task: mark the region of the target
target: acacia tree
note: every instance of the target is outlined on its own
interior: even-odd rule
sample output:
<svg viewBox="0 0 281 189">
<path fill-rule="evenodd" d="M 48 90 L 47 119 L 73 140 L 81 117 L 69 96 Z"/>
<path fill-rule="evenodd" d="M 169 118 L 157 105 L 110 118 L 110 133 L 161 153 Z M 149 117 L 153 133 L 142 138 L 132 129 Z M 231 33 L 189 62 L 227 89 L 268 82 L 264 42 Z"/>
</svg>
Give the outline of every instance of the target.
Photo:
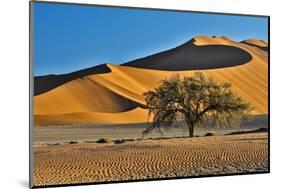
<svg viewBox="0 0 281 189">
<path fill-rule="evenodd" d="M 146 134 L 157 128 L 161 131 L 160 127 L 172 128 L 174 122 L 180 118 L 183 118 L 184 122 L 184 126 L 188 128 L 190 137 L 194 137 L 194 128 L 199 125 L 207 125 L 224 127 L 231 126 L 235 121 L 240 120 L 241 116 L 246 116 L 253 109 L 249 103 L 243 101 L 241 97 L 231 91 L 231 85 L 228 83 L 221 83 L 217 82 L 211 78 L 205 77 L 202 73 L 198 72 L 190 77 L 184 77 L 182 81 L 178 74 L 169 79 L 163 80 L 159 87 L 144 93 L 147 106 L 146 106 L 149 110 L 149 116 L 153 115 L 153 122 L 142 134 Z"/>
</svg>

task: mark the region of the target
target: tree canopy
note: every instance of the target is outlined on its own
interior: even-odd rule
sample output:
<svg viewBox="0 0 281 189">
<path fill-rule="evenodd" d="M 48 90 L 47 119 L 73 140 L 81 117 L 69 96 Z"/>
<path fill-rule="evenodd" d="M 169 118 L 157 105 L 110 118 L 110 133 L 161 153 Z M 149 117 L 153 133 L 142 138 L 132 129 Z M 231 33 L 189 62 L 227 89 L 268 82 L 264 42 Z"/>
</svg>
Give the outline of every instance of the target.
<svg viewBox="0 0 281 189">
<path fill-rule="evenodd" d="M 218 82 L 211 78 L 205 76 L 201 73 L 197 72 L 193 76 L 180 79 L 179 75 L 175 75 L 168 79 L 163 80 L 160 86 L 152 90 L 150 90 L 144 93 L 147 107 L 149 111 L 149 116 L 153 116 L 153 123 L 142 133 L 146 134 L 157 128 L 165 127 L 168 128 L 172 127 L 174 122 L 180 118 L 184 120 L 184 125 L 188 128 L 190 137 L 193 137 L 194 133 L 194 127 L 201 125 L 224 127 L 231 126 L 235 121 L 240 120 L 241 117 L 248 115 L 253 108 L 250 104 L 245 101 L 231 90 L 231 84 Z"/>
</svg>

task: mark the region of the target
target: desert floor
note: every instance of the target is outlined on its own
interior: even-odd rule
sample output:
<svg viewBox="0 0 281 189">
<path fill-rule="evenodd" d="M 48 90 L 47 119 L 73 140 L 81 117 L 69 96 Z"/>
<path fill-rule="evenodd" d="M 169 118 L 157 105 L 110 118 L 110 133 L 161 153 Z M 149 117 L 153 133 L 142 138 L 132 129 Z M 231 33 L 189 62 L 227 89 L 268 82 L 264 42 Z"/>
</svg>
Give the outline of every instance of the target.
<svg viewBox="0 0 281 189">
<path fill-rule="evenodd" d="M 69 184 L 93 182 L 118 181 L 176 177 L 241 173 L 260 172 L 264 172 L 268 171 L 268 134 L 266 133 L 257 133 L 236 135 L 184 138 L 179 138 L 155 140 L 129 141 L 121 144 L 107 143 L 102 144 L 92 143 L 59 144 L 55 145 L 46 144 L 34 145 L 34 183 L 36 186 L 60 184 Z"/>
<path fill-rule="evenodd" d="M 44 144 L 67 143 L 70 141 L 76 141 L 80 142 L 89 141 L 94 141 L 98 140 L 102 138 L 108 138 L 113 140 L 120 139 L 138 139 L 142 137 L 146 138 L 177 137 L 186 136 L 188 135 L 188 129 L 180 127 L 176 128 L 172 128 L 169 130 L 163 130 L 162 134 L 156 131 L 154 131 L 148 135 L 144 136 L 141 133 L 148 127 L 148 123 L 140 123 L 138 124 L 120 124 L 88 125 L 75 125 L 53 126 L 38 126 L 34 127 L 34 144 Z M 217 135 L 222 135 L 226 134 L 240 130 L 246 131 L 247 130 L 253 130 L 261 128 L 267 128 L 268 122 L 268 114 L 256 116 L 250 121 L 246 122 L 242 122 L 240 126 L 236 126 L 229 128 L 213 128 L 197 127 L 195 130 L 195 135 L 203 136 L 209 132 L 213 132 Z"/>
</svg>

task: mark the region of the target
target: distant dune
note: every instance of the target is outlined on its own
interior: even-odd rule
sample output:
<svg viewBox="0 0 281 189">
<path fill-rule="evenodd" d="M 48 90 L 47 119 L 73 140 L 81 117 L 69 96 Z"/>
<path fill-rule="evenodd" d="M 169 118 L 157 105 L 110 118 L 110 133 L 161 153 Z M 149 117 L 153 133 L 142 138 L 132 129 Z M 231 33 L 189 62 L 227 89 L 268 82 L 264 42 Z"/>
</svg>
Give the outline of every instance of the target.
<svg viewBox="0 0 281 189">
<path fill-rule="evenodd" d="M 268 51 L 268 43 L 254 38 L 246 40 L 245 40 L 240 43 L 244 43 L 250 45 L 255 46 L 263 50 Z"/>
<path fill-rule="evenodd" d="M 245 40 L 243 42 L 254 45 L 261 47 L 268 47 L 268 43 L 264 41 L 253 38 Z"/>
<path fill-rule="evenodd" d="M 54 84 L 49 84 L 53 82 L 50 78 L 46 80 L 41 79 L 47 76 L 42 76 L 40 81 L 35 86 L 35 90 L 39 93 L 34 98 L 34 103 L 35 125 L 61 125 L 109 123 L 139 123 L 147 121 L 147 112 L 143 107 L 145 104 L 143 93 L 158 86 L 161 80 L 171 77 L 174 73 L 179 73 L 181 77 L 193 75 L 198 70 L 210 77 L 222 82 L 228 82 L 232 84 L 233 91 L 237 93 L 250 103 L 255 107 L 253 114 L 268 114 L 268 52 L 260 48 L 265 46 L 264 42 L 257 42 L 253 45 L 253 40 L 241 43 L 235 42 L 225 37 L 195 37 L 194 39 L 174 49 L 121 65 L 106 64 L 98 71 L 91 72 L 95 67 L 89 72 L 80 71 L 71 73 L 61 80 L 62 76 L 56 76 Z M 40 91 L 37 87 L 41 87 Z"/>
</svg>

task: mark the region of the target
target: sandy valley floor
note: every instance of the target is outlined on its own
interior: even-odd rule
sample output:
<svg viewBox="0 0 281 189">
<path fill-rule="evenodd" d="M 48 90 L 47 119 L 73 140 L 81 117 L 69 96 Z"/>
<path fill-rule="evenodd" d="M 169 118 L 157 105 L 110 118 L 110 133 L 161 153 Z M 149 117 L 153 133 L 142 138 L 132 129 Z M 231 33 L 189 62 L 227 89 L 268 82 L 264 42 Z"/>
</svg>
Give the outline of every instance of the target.
<svg viewBox="0 0 281 189">
<path fill-rule="evenodd" d="M 180 138 L 156 140 L 131 141 L 120 144 L 108 143 L 104 144 L 90 143 L 67 144 L 51 145 L 35 145 L 34 150 L 35 159 L 34 168 L 34 183 L 36 186 L 58 184 L 70 184 L 88 182 L 118 181 L 137 179 L 144 179 L 185 176 L 192 176 L 216 174 L 256 172 L 263 172 L 268 171 L 268 133 L 257 133 L 255 134 L 249 134 L 225 136 L 198 137 L 192 138 Z"/>
</svg>

